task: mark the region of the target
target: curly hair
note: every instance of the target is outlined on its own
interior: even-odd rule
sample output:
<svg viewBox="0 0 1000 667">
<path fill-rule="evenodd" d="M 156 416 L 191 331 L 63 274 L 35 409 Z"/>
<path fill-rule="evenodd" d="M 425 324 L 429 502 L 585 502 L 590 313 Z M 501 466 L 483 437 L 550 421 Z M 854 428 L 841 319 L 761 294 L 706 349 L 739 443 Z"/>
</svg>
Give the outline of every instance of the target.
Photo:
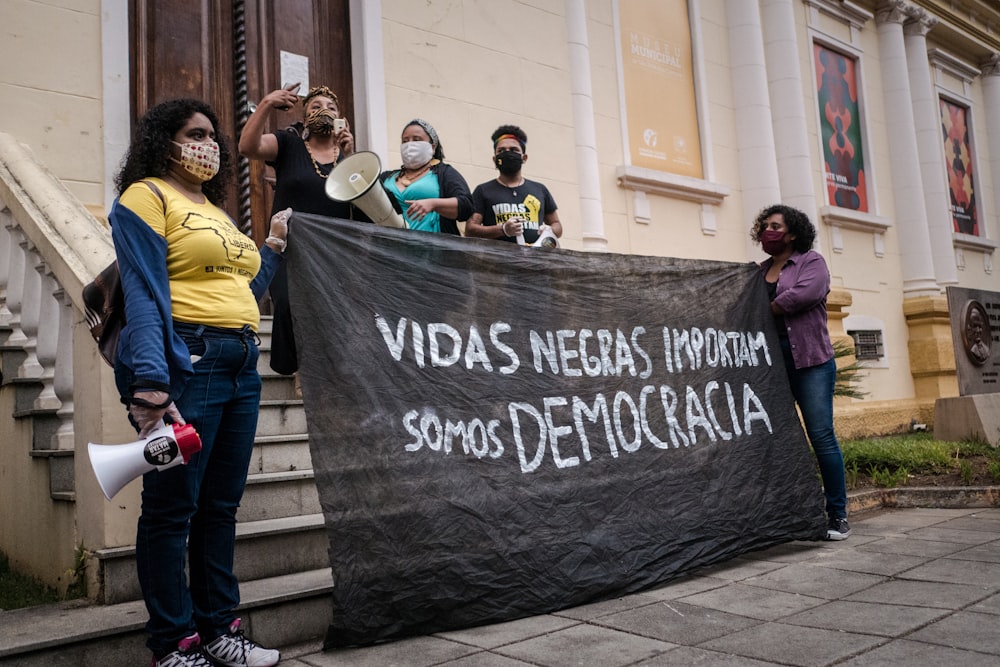
<svg viewBox="0 0 1000 667">
<path fill-rule="evenodd" d="M 201 113 L 209 119 L 215 132 L 214 140 L 220 145 L 220 169 L 214 178 L 202 184 L 202 191 L 213 204 L 220 205 L 224 202 L 232 172 L 233 158 L 228 140 L 221 132 L 216 114 L 207 103 L 194 99 L 175 99 L 160 103 L 148 110 L 138 122 L 133 139 L 123 160 L 121 169 L 115 178 L 116 191 L 120 196 L 130 185 L 145 178 L 165 176 L 170 168 L 170 154 L 171 142 L 176 134 L 195 113 Z"/>
<path fill-rule="evenodd" d="M 491 140 L 495 148 L 500 139 L 507 137 L 515 138 L 520 144 L 522 151 L 526 151 L 527 135 L 518 125 L 500 125 L 491 136 Z"/>
<path fill-rule="evenodd" d="M 760 237 L 765 228 L 765 221 L 774 214 L 782 214 L 788 233 L 796 237 L 792 242 L 794 250 L 803 253 L 811 249 L 816 237 L 816 229 L 805 213 L 793 207 L 781 204 L 777 204 L 765 208 L 757 216 L 750 232 L 751 239 L 756 243 L 760 243 Z"/>
</svg>

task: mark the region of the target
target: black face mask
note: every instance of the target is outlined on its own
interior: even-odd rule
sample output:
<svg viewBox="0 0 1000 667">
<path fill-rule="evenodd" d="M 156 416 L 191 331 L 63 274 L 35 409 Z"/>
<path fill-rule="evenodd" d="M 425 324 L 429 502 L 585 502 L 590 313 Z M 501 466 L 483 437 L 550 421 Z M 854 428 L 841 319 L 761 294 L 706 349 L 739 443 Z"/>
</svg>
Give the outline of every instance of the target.
<svg viewBox="0 0 1000 667">
<path fill-rule="evenodd" d="M 512 175 L 519 172 L 523 163 L 523 158 L 520 153 L 513 151 L 502 151 L 494 156 L 494 162 L 501 173 L 505 175 Z"/>
</svg>

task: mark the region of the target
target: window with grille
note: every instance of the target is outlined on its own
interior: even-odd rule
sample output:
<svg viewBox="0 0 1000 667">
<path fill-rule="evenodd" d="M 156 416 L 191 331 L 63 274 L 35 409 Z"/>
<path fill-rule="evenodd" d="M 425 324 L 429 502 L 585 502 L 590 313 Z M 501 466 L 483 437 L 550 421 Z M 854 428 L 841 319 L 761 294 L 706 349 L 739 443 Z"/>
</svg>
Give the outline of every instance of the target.
<svg viewBox="0 0 1000 667">
<path fill-rule="evenodd" d="M 880 359 L 884 356 L 883 347 L 882 330 L 856 330 L 847 332 L 853 338 L 855 349 L 855 358 L 860 361 L 867 360 L 876 360 Z"/>
</svg>

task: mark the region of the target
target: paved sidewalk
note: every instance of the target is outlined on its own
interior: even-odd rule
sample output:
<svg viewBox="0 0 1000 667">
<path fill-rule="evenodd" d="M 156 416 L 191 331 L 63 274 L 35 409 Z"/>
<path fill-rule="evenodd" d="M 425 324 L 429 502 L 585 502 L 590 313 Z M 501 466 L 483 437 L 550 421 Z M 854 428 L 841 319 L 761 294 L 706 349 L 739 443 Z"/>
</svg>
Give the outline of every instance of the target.
<svg viewBox="0 0 1000 667">
<path fill-rule="evenodd" d="M 852 522 L 853 535 L 844 542 L 792 543 L 748 555 L 708 568 L 655 590 L 538 617 L 356 649 L 323 652 L 318 644 L 283 648 L 282 667 L 388 666 L 511 667 L 530 665 L 553 667 L 580 665 L 602 667 L 672 665 L 726 666 L 801 665 L 886 665 L 968 667 L 1000 666 L 1000 509 L 912 509 L 883 511 Z"/>
</svg>

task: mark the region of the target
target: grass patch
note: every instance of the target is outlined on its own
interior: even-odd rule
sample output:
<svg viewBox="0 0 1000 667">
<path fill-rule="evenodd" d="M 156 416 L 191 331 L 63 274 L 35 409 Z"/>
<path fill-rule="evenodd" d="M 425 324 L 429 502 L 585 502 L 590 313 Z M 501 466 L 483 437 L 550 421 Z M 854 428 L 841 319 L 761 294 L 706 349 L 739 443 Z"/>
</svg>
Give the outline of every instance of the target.
<svg viewBox="0 0 1000 667">
<path fill-rule="evenodd" d="M 59 601 L 60 597 L 55 590 L 34 579 L 14 571 L 10 568 L 8 560 L 4 554 L 0 552 L 0 610 L 7 610 L 16 609 Z"/>
<path fill-rule="evenodd" d="M 953 463 L 954 453 L 963 443 L 939 441 L 934 440 L 932 434 L 920 433 L 911 435 L 905 435 L 842 441 L 842 446 L 846 467 L 856 467 L 862 470 L 867 470 L 877 466 L 894 469 L 906 467 L 912 472 L 932 472 L 945 470 Z"/>
<path fill-rule="evenodd" d="M 844 458 L 848 489 L 854 489 L 866 486 L 895 487 L 910 483 L 933 482 L 935 478 L 942 480 L 954 479 L 959 485 L 969 485 L 1000 482 L 1000 448 L 994 448 L 989 443 L 974 441 L 936 441 L 932 433 L 914 433 L 887 437 L 846 440 L 841 441 Z"/>
</svg>

